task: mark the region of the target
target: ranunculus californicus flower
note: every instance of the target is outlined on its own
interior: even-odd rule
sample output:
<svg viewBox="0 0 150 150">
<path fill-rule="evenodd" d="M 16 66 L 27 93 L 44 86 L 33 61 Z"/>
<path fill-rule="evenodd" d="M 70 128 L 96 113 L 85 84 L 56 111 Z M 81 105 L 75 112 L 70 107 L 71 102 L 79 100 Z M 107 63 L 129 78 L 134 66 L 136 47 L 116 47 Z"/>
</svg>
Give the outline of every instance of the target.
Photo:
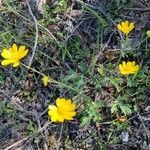
<svg viewBox="0 0 150 150">
<path fill-rule="evenodd" d="M 27 50 L 24 45 L 20 46 L 18 46 L 15 44 L 14 44 L 9 48 L 7 49 L 5 48 L 2 50 L 1 55 L 4 59 L 1 63 L 3 66 L 6 66 L 10 64 L 13 64 L 13 67 L 16 67 L 20 65 L 20 60 L 26 56 L 28 52 L 28 48 Z"/>
<path fill-rule="evenodd" d="M 48 110 L 48 114 L 52 122 L 64 122 L 66 120 L 73 120 L 73 118 L 76 114 L 75 108 L 76 110 L 76 105 L 73 103 L 71 99 L 59 98 L 57 98 L 56 101 L 56 106 L 54 105 L 49 105 Z"/>
<path fill-rule="evenodd" d="M 131 61 L 133 62 L 129 61 L 127 62 L 123 61 L 122 64 L 119 64 L 119 70 L 121 74 L 126 75 L 133 74 L 137 73 L 139 69 L 139 65 L 136 64 L 135 61 Z"/>
<path fill-rule="evenodd" d="M 128 35 L 134 28 L 134 23 L 132 22 L 129 23 L 129 21 L 123 21 L 125 22 L 121 22 L 121 23 L 117 25 L 118 30 L 119 30 L 125 34 L 127 37 Z"/>
</svg>

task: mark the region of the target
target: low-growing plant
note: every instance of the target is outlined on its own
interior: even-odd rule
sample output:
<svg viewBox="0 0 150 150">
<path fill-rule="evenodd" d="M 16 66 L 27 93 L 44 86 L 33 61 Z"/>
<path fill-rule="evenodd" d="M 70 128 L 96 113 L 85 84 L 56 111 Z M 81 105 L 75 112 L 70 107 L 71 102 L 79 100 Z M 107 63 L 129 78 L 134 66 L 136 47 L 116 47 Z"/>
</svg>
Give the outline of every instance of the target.
<svg viewBox="0 0 150 150">
<path fill-rule="evenodd" d="M 124 103 L 122 99 L 124 97 L 120 97 L 120 98 L 112 102 L 110 106 L 111 108 L 111 113 L 116 113 L 117 114 L 118 113 L 126 115 L 130 115 L 133 111 L 132 108 L 133 106 L 132 105 L 128 103 Z"/>
<path fill-rule="evenodd" d="M 93 121 L 93 123 L 97 123 L 102 120 L 102 117 L 100 113 L 101 111 L 101 109 L 104 105 L 102 101 L 100 100 L 98 100 L 94 102 L 92 101 L 86 102 L 84 106 L 84 109 L 82 113 L 83 117 L 82 115 L 81 124 L 84 125 L 88 125 L 92 123 Z"/>
<path fill-rule="evenodd" d="M 60 16 L 61 14 L 66 12 L 68 8 L 68 5 L 66 1 L 64 0 L 58 0 L 55 5 L 50 8 L 52 9 L 48 9 L 51 7 L 47 4 L 43 5 L 43 17 L 40 21 L 40 23 L 44 25 L 45 26 L 52 24 L 54 24 L 60 22 L 61 20 Z"/>
<path fill-rule="evenodd" d="M 103 29 L 108 28 L 107 16 L 103 17 L 101 13 L 97 9 L 94 10 L 83 2 L 81 1 L 85 14 L 90 14 L 92 18 L 97 19 L 94 28 L 99 28 L 92 33 L 97 33 L 96 43 L 91 43 L 85 38 L 76 34 L 75 37 L 71 37 L 66 40 L 66 30 L 65 28 L 54 31 L 60 41 L 56 44 L 50 40 L 49 34 L 44 35 L 42 31 L 39 32 L 39 39 L 33 60 L 35 60 L 32 65 L 28 64 L 29 59 L 32 52 L 29 40 L 31 40 L 32 35 L 29 34 L 28 42 L 21 40 L 19 36 L 14 34 L 13 23 L 9 26 L 5 21 L 0 19 L 0 24 L 3 30 L 4 23 L 8 31 L 0 32 L 1 37 L 0 40 L 2 49 L 1 53 L 2 59 L 1 63 L 2 67 L 10 67 L 10 73 L 13 77 L 13 71 L 21 75 L 18 78 L 23 80 L 25 75 L 26 76 L 33 79 L 34 85 L 38 87 L 38 93 L 36 90 L 32 92 L 23 88 L 23 97 L 29 100 L 28 103 L 33 103 L 35 110 L 38 106 L 40 108 L 36 111 L 48 108 L 48 112 L 47 119 L 51 120 L 50 124 L 57 123 L 63 125 L 64 122 L 69 121 L 73 124 L 79 123 L 84 126 L 96 125 L 97 129 L 100 127 L 103 135 L 103 128 L 107 128 L 110 132 L 105 138 L 111 144 L 117 143 L 118 138 L 114 133 L 115 131 L 128 130 L 129 128 L 129 123 L 128 119 L 131 115 L 140 110 L 140 102 L 146 98 L 146 92 L 149 91 L 149 66 L 139 58 L 138 47 L 137 49 L 139 43 L 133 45 L 133 38 L 130 36 L 135 27 L 134 22 L 124 21 L 117 25 L 116 29 L 119 30 L 120 37 L 119 50 L 113 49 L 112 56 L 110 60 L 107 53 L 109 46 L 111 36 L 105 46 L 103 43 L 103 37 L 100 37 L 100 31 L 103 35 Z M 62 22 L 63 18 L 60 16 L 68 10 L 68 3 L 64 0 L 58 0 L 56 4 L 52 4 L 49 9 L 48 5 L 43 6 L 43 18 L 37 22 L 40 30 L 41 25 L 47 32 L 50 25 L 55 25 Z M 9 104 L 2 102 L 0 104 L 0 116 L 4 114 L 9 117 L 15 116 L 15 109 Z M 26 130 L 31 135 L 36 135 L 39 128 L 37 124 L 27 119 L 29 122 Z M 46 92 L 52 93 L 51 97 L 54 101 L 46 101 Z M 100 148 L 106 148 L 106 143 L 102 139 L 100 142 Z M 0 83 L 3 84 L 5 74 L 1 73 L 0 79 Z M 124 0 L 116 0 L 117 3 L 123 5 L 127 2 Z M 41 100 L 45 105 L 41 106 L 35 103 L 35 98 L 37 103 Z M 43 123 L 45 112 L 40 116 L 41 124 Z M 145 41 L 149 40 L 150 34 L 148 31 L 147 36 L 144 40 Z M 6 0 L 5 5 L 12 3 L 14 1 Z M 29 76 L 29 70 L 35 75 Z M 150 53 L 146 52 L 145 51 L 147 59 Z M 60 139 L 63 131 L 61 127 Z M 7 70 L 7 76 L 9 76 L 9 70 Z M 30 114 L 30 110 L 26 112 Z M 37 137 L 37 144 L 39 140 Z M 33 29 L 30 30 L 34 33 Z M 117 35 L 114 30 L 115 36 Z M 23 43 L 20 45 L 17 43 Z M 17 81 L 19 84 L 20 80 Z"/>
<path fill-rule="evenodd" d="M 38 126 L 34 123 L 31 121 L 30 122 L 27 126 L 27 131 L 30 133 L 35 133 L 33 134 L 37 133 L 38 129 Z"/>
</svg>

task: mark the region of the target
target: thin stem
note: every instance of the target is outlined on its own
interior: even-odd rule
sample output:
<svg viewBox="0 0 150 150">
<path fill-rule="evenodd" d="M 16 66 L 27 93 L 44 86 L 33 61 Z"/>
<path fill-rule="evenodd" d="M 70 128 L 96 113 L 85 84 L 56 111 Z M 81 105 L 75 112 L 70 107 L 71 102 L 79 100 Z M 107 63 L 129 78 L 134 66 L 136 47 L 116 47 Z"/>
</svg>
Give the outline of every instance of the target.
<svg viewBox="0 0 150 150">
<path fill-rule="evenodd" d="M 62 86 L 72 90 L 78 93 L 79 91 L 76 89 L 61 82 L 54 80 L 53 79 L 53 83 L 55 83 L 59 85 L 60 86 Z"/>
<path fill-rule="evenodd" d="M 78 93 L 79 91 L 76 89 L 61 82 L 55 80 L 50 77 L 51 84 L 52 83 L 54 83 L 60 86 L 65 87 Z M 26 68 L 32 70 L 32 71 L 37 73 L 43 76 L 48 76 L 44 74 L 31 67 L 28 66 L 22 63 L 21 64 Z"/>
<path fill-rule="evenodd" d="M 37 73 L 43 76 L 47 76 L 46 75 L 40 72 L 35 69 L 30 67 L 31 66 L 24 65 L 26 64 L 20 63 L 26 68 L 32 70 L 32 71 Z"/>
</svg>

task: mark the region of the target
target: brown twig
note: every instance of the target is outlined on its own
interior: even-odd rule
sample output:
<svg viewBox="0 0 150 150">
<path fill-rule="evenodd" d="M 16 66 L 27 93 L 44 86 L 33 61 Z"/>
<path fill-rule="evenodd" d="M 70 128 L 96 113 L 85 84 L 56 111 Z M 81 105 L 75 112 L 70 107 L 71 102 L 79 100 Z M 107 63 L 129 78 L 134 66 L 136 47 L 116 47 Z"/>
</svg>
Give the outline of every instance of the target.
<svg viewBox="0 0 150 150">
<path fill-rule="evenodd" d="M 28 136 L 24 138 L 23 139 L 16 142 L 10 146 L 3 150 L 10 150 L 14 147 L 16 147 L 20 144 L 24 142 L 30 138 L 32 138 L 32 135 Z M 47 122 L 43 125 L 44 126 L 40 128 L 37 132 L 37 133 L 41 132 L 47 128 L 51 122 L 47 121 L 49 122 Z"/>
<path fill-rule="evenodd" d="M 142 118 L 140 114 L 139 113 L 138 111 L 137 114 L 142 124 L 146 134 L 148 139 L 150 138 L 149 136 L 149 132 L 147 130 Z"/>
<path fill-rule="evenodd" d="M 60 145 L 60 143 L 62 135 L 64 124 L 63 126 L 63 122 L 61 126 L 59 138 L 57 144 L 58 142 L 57 150 L 61 149 L 60 148 L 61 143 Z"/>
<path fill-rule="evenodd" d="M 27 4 L 29 12 L 33 19 L 35 26 L 35 30 L 36 32 L 34 45 L 32 55 L 30 61 L 28 65 L 30 67 L 32 64 L 35 54 L 36 48 L 37 48 L 38 40 L 38 32 L 39 34 L 38 27 L 38 23 L 36 17 L 34 15 L 30 6 L 29 0 L 27 0 Z"/>
<path fill-rule="evenodd" d="M 3 150 L 10 150 L 14 147 L 16 147 L 20 144 L 27 140 L 27 139 L 31 138 L 31 136 L 27 136 L 27 137 L 21 140 L 16 142 L 10 146 Z"/>
</svg>

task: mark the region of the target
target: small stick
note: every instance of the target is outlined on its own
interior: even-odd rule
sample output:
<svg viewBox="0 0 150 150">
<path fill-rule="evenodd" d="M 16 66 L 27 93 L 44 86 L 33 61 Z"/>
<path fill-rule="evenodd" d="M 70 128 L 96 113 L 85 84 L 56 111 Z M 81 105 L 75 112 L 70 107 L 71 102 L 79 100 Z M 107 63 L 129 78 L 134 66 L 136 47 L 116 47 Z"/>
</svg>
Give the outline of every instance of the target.
<svg viewBox="0 0 150 150">
<path fill-rule="evenodd" d="M 61 144 L 60 143 L 62 135 L 64 125 L 62 124 L 64 123 L 62 123 L 60 131 L 59 140 L 58 138 L 58 143 L 57 150 L 59 150 Z"/>
<path fill-rule="evenodd" d="M 25 141 L 31 137 L 32 136 L 27 136 L 27 137 L 21 140 L 16 142 L 10 146 L 3 150 L 10 150 L 14 147 L 15 147 Z"/>
<path fill-rule="evenodd" d="M 35 26 L 35 30 L 36 32 L 34 45 L 32 55 L 30 61 L 28 65 L 30 67 L 33 61 L 35 55 L 36 47 L 37 49 L 38 37 L 38 32 L 39 34 L 38 27 L 38 23 L 36 18 L 33 13 L 29 3 L 29 0 L 27 0 L 27 4 L 29 12 L 33 19 Z"/>
<path fill-rule="evenodd" d="M 147 130 L 142 118 L 140 114 L 139 113 L 138 111 L 137 114 L 142 124 L 146 134 L 149 141 L 150 138 L 148 130 Z"/>
<path fill-rule="evenodd" d="M 14 147 L 16 147 L 20 144 L 32 137 L 32 135 L 28 136 L 25 138 L 21 140 L 16 142 L 10 146 L 3 150 L 10 150 Z M 51 122 L 47 122 L 43 125 L 44 126 L 40 128 L 37 132 L 37 133 L 41 132 L 47 128 Z"/>
</svg>

